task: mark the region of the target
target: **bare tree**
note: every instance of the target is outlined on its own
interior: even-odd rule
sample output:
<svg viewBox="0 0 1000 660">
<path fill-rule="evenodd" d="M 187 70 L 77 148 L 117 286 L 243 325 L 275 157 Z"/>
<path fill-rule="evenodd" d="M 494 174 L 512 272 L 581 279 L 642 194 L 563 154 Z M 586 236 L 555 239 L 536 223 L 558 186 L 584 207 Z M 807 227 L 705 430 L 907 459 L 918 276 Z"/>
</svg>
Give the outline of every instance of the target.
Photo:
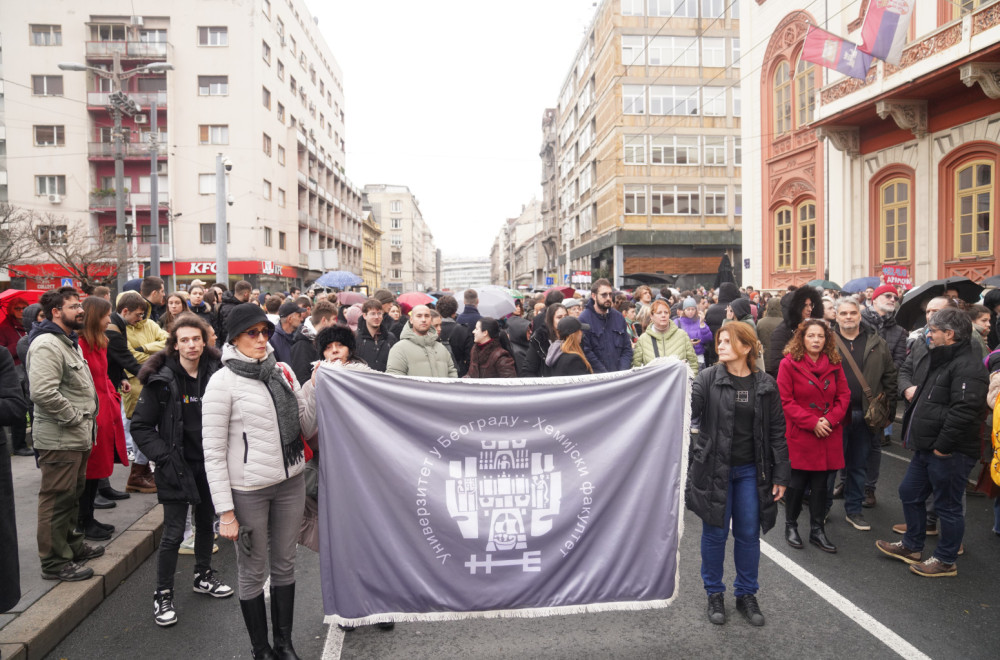
<svg viewBox="0 0 1000 660">
<path fill-rule="evenodd" d="M 30 258 L 34 255 L 35 245 L 28 235 L 31 216 L 29 212 L 5 202 L 0 204 L 0 267 L 5 268 Z"/>
<path fill-rule="evenodd" d="M 24 227 L 21 240 L 30 245 L 30 256 L 57 264 L 62 267 L 75 279 L 80 280 L 82 290 L 89 295 L 96 286 L 115 286 L 118 269 L 114 241 L 91 231 L 85 223 L 68 221 L 64 216 L 48 213 L 24 212 Z"/>
</svg>

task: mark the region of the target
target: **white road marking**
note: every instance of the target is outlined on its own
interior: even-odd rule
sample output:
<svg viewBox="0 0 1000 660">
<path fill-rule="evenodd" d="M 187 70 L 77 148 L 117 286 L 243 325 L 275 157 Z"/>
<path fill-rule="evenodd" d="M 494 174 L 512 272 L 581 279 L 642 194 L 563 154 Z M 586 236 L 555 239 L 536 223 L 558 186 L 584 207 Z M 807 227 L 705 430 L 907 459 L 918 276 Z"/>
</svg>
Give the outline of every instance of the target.
<svg viewBox="0 0 1000 660">
<path fill-rule="evenodd" d="M 761 552 L 833 606 L 903 658 L 910 660 L 931 660 L 928 656 L 850 601 L 766 542 L 761 540 Z"/>
<path fill-rule="evenodd" d="M 328 626 L 328 631 L 322 655 L 322 660 L 339 660 L 341 656 L 344 636 L 344 632 L 334 623 L 332 616 L 325 616 L 324 621 Z"/>
<path fill-rule="evenodd" d="M 888 456 L 895 459 L 908 463 L 910 462 L 911 458 L 907 457 L 900 456 L 888 451 L 883 450 L 882 453 L 883 456 Z"/>
</svg>

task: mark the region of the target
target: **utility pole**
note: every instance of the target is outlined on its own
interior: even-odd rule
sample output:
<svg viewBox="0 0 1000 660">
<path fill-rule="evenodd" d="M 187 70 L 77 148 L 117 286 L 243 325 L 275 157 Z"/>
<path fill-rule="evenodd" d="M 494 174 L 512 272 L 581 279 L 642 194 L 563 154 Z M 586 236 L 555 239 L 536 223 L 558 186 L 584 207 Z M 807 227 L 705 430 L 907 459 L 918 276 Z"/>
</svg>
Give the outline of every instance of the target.
<svg viewBox="0 0 1000 660">
<path fill-rule="evenodd" d="M 229 283 L 228 268 L 226 207 L 227 203 L 226 182 L 226 171 L 232 169 L 232 163 L 219 152 L 216 161 L 216 260 L 217 265 L 216 280 L 225 283 L 228 289 Z"/>
<path fill-rule="evenodd" d="M 158 205 L 158 115 L 157 102 L 155 96 L 151 103 L 150 112 L 150 149 L 151 163 L 150 198 L 151 218 L 150 222 L 152 234 L 150 246 L 150 265 L 151 275 L 161 277 L 160 260 L 160 225 Z"/>
</svg>

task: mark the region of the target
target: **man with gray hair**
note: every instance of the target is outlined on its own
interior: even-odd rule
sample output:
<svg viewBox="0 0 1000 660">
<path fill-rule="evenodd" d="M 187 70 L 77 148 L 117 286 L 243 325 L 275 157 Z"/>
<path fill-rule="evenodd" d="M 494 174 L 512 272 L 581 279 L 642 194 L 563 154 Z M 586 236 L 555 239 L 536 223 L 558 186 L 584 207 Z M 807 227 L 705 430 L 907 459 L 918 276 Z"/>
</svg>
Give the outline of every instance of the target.
<svg viewBox="0 0 1000 660">
<path fill-rule="evenodd" d="M 876 541 L 876 547 L 885 554 L 909 564 L 911 572 L 924 577 L 957 576 L 956 560 L 961 547 L 965 524 L 962 502 L 967 478 L 979 455 L 979 429 L 984 412 L 988 382 L 985 368 L 973 353 L 971 341 L 972 325 L 966 314 L 957 308 L 949 307 L 935 313 L 928 322 L 931 343 L 927 368 L 919 380 L 903 419 L 903 442 L 915 452 L 899 490 L 907 526 L 903 539 L 896 542 Z M 926 532 L 927 500 L 931 495 L 938 518 L 940 539 L 933 553 L 928 559 L 921 561 Z"/>
<path fill-rule="evenodd" d="M 897 370 L 889 348 L 884 339 L 872 329 L 861 323 L 862 309 L 856 297 L 839 298 L 835 304 L 836 324 L 835 336 L 851 395 L 849 414 L 844 423 L 843 443 L 845 459 L 845 483 L 844 494 L 846 519 L 856 530 L 867 531 L 872 529 L 862 514 L 867 459 L 873 444 L 873 435 L 882 433 L 882 428 L 870 429 L 864 418 L 871 404 L 864 389 L 869 390 L 873 399 L 884 392 L 889 411 L 894 411 L 897 393 Z M 831 471 L 830 478 L 831 483 L 835 474 Z M 832 482 L 827 490 L 832 494 Z"/>
</svg>

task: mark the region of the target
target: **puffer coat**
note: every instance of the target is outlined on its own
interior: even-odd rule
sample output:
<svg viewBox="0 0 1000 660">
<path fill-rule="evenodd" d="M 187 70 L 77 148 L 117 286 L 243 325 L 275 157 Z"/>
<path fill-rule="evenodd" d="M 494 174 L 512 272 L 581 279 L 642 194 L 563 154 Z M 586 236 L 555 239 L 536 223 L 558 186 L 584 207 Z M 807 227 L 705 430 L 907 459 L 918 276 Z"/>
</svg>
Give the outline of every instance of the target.
<svg viewBox="0 0 1000 660">
<path fill-rule="evenodd" d="M 786 421 L 786 436 L 790 463 L 793 469 L 812 471 L 836 470 L 844 467 L 843 426 L 850 404 L 850 389 L 841 364 L 832 364 L 826 354 L 821 354 L 815 363 L 806 355 L 800 360 L 794 360 L 789 354 L 782 360 L 777 380 Z M 831 433 L 825 438 L 817 437 L 813 430 L 820 417 L 825 417 L 832 427 Z"/>
<path fill-rule="evenodd" d="M 304 471 L 305 460 L 285 467 L 276 410 L 270 393 L 264 382 L 243 377 L 223 366 L 210 380 L 205 393 L 202 407 L 205 468 L 216 512 L 222 513 L 233 509 L 232 490 L 252 491 L 271 486 Z M 299 419 L 303 436 L 310 437 L 315 430 L 316 422 L 314 408 L 312 415 L 306 399 L 314 395 L 311 381 L 300 387 L 289 366 L 280 363 L 274 368 L 283 370 L 290 376 L 291 384 L 298 400 Z M 241 353 L 231 344 L 225 344 L 221 358 L 223 365 L 232 360 L 256 362 Z M 268 343 L 267 351 L 270 355 L 274 351 Z"/>
<path fill-rule="evenodd" d="M 451 353 L 444 345 L 437 340 L 437 334 L 432 326 L 425 335 L 418 335 L 408 322 L 402 330 L 400 340 L 390 348 L 385 373 L 404 376 L 456 378 L 457 372 Z"/>
<path fill-rule="evenodd" d="M 691 404 L 692 426 L 700 431 L 693 435 L 685 497 L 686 506 L 708 524 L 719 527 L 724 524 L 729 478 L 736 392 L 732 379 L 724 365 L 717 364 L 702 371 L 693 383 Z M 774 379 L 765 373 L 759 371 L 754 373 L 755 400 L 754 411 L 754 442 L 761 531 L 765 533 L 774 526 L 777 516 L 777 505 L 772 494 L 773 485 L 789 485 L 790 471 L 785 435 L 785 422 L 778 389 Z"/>
<path fill-rule="evenodd" d="M 635 346 L 631 363 L 633 367 L 642 367 L 658 357 L 674 356 L 687 361 L 695 375 L 698 371 L 698 365 L 697 356 L 688 334 L 671 321 L 665 331 L 661 333 L 651 324 L 641 336 Z"/>
</svg>

